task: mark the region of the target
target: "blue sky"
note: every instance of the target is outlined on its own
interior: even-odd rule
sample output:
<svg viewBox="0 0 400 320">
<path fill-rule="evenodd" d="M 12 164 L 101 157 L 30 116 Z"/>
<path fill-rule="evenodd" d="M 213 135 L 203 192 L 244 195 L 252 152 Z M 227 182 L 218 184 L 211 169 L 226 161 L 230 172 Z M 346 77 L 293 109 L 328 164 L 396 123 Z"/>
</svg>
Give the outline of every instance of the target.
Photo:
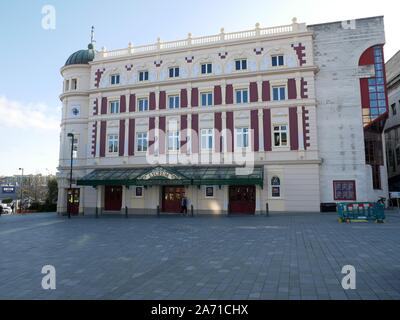
<svg viewBox="0 0 400 320">
<path fill-rule="evenodd" d="M 400 49 L 400 39 L 397 35 L 400 25 L 397 0 L 382 0 L 378 2 L 369 0 L 360 1 L 336 0 L 337 1 L 295 0 L 203 0 L 199 1 L 185 0 L 149 0 L 145 1 L 131 0 L 28 0 L 2 0 L 0 4 L 0 71 L 0 116 L 2 123 L 0 127 L 0 176 L 18 174 L 18 167 L 24 167 L 26 173 L 55 173 L 57 168 L 60 112 L 60 102 L 58 97 L 61 92 L 62 80 L 59 70 L 71 53 L 86 47 L 90 40 L 90 27 L 95 24 L 96 30 L 97 49 L 105 46 L 109 49 L 125 48 L 130 41 L 136 45 L 152 43 L 159 37 L 166 41 L 185 38 L 189 32 L 196 36 L 218 33 L 222 26 L 228 32 L 254 28 L 255 22 L 260 22 L 262 27 L 290 24 L 292 17 L 297 17 L 299 21 L 311 24 L 380 15 L 385 15 L 387 45 L 385 49 L 387 59 Z M 53 5 L 56 10 L 56 30 L 46 30 L 42 28 L 42 9 L 43 5 Z"/>
</svg>

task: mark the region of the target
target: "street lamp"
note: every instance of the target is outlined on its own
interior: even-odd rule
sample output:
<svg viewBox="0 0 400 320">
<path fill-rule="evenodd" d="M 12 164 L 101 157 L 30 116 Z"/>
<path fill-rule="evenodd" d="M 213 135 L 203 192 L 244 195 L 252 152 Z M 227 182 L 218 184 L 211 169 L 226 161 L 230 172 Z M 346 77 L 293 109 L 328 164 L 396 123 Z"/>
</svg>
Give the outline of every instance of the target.
<svg viewBox="0 0 400 320">
<path fill-rule="evenodd" d="M 20 213 L 22 213 L 22 209 L 23 195 L 23 184 L 24 170 L 23 168 L 19 168 L 19 171 L 21 171 L 21 175 L 20 190 Z"/>
<path fill-rule="evenodd" d="M 72 133 L 68 133 L 67 137 L 71 138 L 71 150 L 70 169 L 70 188 L 69 188 L 71 193 L 72 199 L 71 198 L 72 204 L 74 203 L 74 194 L 72 190 L 72 179 L 73 161 L 73 157 L 74 139 L 74 134 Z M 67 208 L 68 213 L 68 217 L 70 220 L 71 216 L 71 206 L 70 204 Z"/>
</svg>

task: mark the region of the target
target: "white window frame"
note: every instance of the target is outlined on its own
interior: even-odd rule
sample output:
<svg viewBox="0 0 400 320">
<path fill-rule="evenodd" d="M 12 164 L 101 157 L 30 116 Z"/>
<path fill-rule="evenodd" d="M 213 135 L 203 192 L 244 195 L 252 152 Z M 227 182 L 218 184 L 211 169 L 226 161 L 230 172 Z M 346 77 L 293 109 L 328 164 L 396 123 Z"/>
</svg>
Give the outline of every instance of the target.
<svg viewBox="0 0 400 320">
<path fill-rule="evenodd" d="M 170 79 L 179 78 L 180 76 L 180 68 L 179 66 L 175 66 L 173 67 L 169 67 L 168 70 L 168 76 Z M 171 69 L 173 69 L 173 76 L 171 76 Z M 178 76 L 177 73 L 177 69 L 178 71 Z"/>
<path fill-rule="evenodd" d="M 283 54 L 274 54 L 276 55 L 271 55 L 271 65 L 273 68 L 277 68 L 285 66 L 285 55 Z M 283 59 L 283 63 L 281 66 L 279 63 L 279 57 L 282 57 Z M 273 64 L 273 58 L 276 58 L 277 60 L 277 64 L 275 67 Z"/>
<path fill-rule="evenodd" d="M 168 95 L 168 109 L 171 110 L 176 109 L 180 109 L 180 95 L 178 94 L 172 94 Z M 173 103 L 171 108 L 171 106 L 170 101 L 171 103 L 171 99 L 173 99 Z"/>
<path fill-rule="evenodd" d="M 272 100 L 273 101 L 283 101 L 287 100 L 288 91 L 287 90 L 287 86 L 285 85 L 275 85 L 277 86 L 272 86 L 271 91 L 272 89 L 272 96 L 271 94 Z M 278 89 L 278 100 L 275 100 L 274 97 L 274 89 Z M 284 99 L 282 99 L 281 94 L 281 90 L 279 90 L 283 88 L 285 89 L 285 95 Z"/>
<path fill-rule="evenodd" d="M 115 86 L 120 84 L 120 74 L 111 74 L 110 77 L 110 84 L 111 86 Z M 114 82 L 113 80 L 115 79 L 115 83 L 112 82 Z"/>
<path fill-rule="evenodd" d="M 209 107 L 214 105 L 214 95 L 212 91 L 203 91 L 205 92 L 200 92 L 200 106 L 205 107 Z M 204 106 L 203 103 L 203 95 L 206 95 L 206 103 Z M 211 94 L 211 104 L 208 104 L 208 99 Z"/>
<path fill-rule="evenodd" d="M 287 123 L 277 123 L 272 125 L 272 131 L 273 147 L 276 148 L 287 148 L 289 145 L 289 128 Z M 279 138 L 280 144 L 278 145 L 275 144 L 275 133 L 277 133 L 279 134 Z M 285 133 L 286 133 L 286 143 L 284 146 L 282 143 L 282 134 Z M 286 127 L 286 129 L 282 131 L 282 127 Z M 274 129 L 277 127 L 279 127 L 278 131 Z"/>
<path fill-rule="evenodd" d="M 176 152 L 180 150 L 180 131 L 178 130 L 169 130 L 167 136 L 167 147 L 169 152 Z M 171 143 L 172 141 L 172 145 Z"/>
<path fill-rule="evenodd" d="M 249 89 L 247 88 L 238 88 L 234 90 L 234 96 L 235 94 L 234 100 L 235 98 L 235 104 L 248 104 L 249 102 Z M 247 101 L 245 102 L 243 102 L 244 98 L 244 92 L 247 92 Z M 240 92 L 241 101 L 239 102 L 237 98 L 237 93 Z"/>
<path fill-rule="evenodd" d="M 236 128 L 236 134 L 235 138 L 236 144 L 236 148 L 241 149 L 248 149 L 250 146 L 250 131 L 249 127 L 239 127 L 241 128 Z M 247 145 L 244 145 L 245 140 L 245 136 L 246 138 Z M 240 141 L 240 145 L 239 143 Z"/>
<path fill-rule="evenodd" d="M 71 91 L 75 91 L 78 90 L 78 80 L 77 78 L 73 78 L 72 80 L 71 78 L 71 85 L 70 89 Z"/>
<path fill-rule="evenodd" d="M 149 110 L 149 98 L 145 97 L 139 97 L 137 100 L 137 111 L 140 112 L 145 112 Z M 142 101 L 146 101 L 146 109 L 142 110 L 140 110 L 140 102 Z"/>
<path fill-rule="evenodd" d="M 64 91 L 67 91 L 65 92 L 69 91 L 70 80 L 65 80 L 65 84 Z"/>
<path fill-rule="evenodd" d="M 242 58 L 238 59 L 235 59 L 234 62 L 234 70 L 237 72 L 243 71 L 247 71 L 248 69 L 248 59 L 246 58 Z M 237 66 L 237 62 L 240 62 L 240 68 L 238 69 L 235 67 Z M 245 60 L 246 68 L 243 68 L 244 62 Z"/>
<path fill-rule="evenodd" d="M 79 136 L 75 135 L 74 135 L 73 148 L 73 159 L 77 159 L 78 158 L 79 142 Z"/>
<path fill-rule="evenodd" d="M 213 64 L 211 62 L 208 62 L 200 64 L 200 71 L 201 75 L 209 75 L 213 74 Z M 203 74 L 203 66 L 205 66 L 205 71 Z M 209 72 L 209 65 L 211 69 Z"/>
<path fill-rule="evenodd" d="M 107 137 L 107 153 L 110 154 L 115 155 L 113 154 L 118 154 L 119 150 L 119 135 L 117 134 L 108 134 Z M 112 151 L 110 151 L 110 148 L 112 148 Z"/>
<path fill-rule="evenodd" d="M 215 192 L 216 190 L 215 186 L 205 186 L 204 191 L 204 195 L 205 199 L 215 199 L 216 195 L 215 197 Z M 212 196 L 208 196 L 207 194 L 207 190 L 208 188 L 212 188 L 213 192 L 213 195 Z"/>
<path fill-rule="evenodd" d="M 270 198 L 276 200 L 282 199 L 283 198 L 282 191 L 282 179 L 280 175 L 276 174 L 272 174 L 272 176 L 269 182 L 270 182 Z M 274 196 L 273 193 L 273 187 L 278 188 L 279 188 L 279 196 Z M 272 181 L 274 178 L 278 178 L 279 180 L 279 185 L 272 185 Z"/>
<path fill-rule="evenodd" d="M 144 153 L 148 151 L 148 136 L 147 132 L 137 132 L 136 135 L 136 151 L 140 153 L 140 152 Z M 140 141 L 145 142 L 145 146 L 144 144 L 143 146 L 145 150 L 139 150 L 139 140 L 142 140 Z"/>
<path fill-rule="evenodd" d="M 204 151 L 212 151 L 214 147 L 215 142 L 214 141 L 214 130 L 211 128 L 203 128 L 205 129 L 201 129 L 201 150 Z M 211 147 L 209 144 L 210 140 L 209 139 L 211 136 Z M 205 141 L 206 142 L 204 146 L 203 141 Z"/>
<path fill-rule="evenodd" d="M 120 112 L 120 101 L 118 100 L 111 100 L 109 103 L 109 113 L 112 114 L 119 114 Z"/>
<path fill-rule="evenodd" d="M 138 72 L 138 81 L 140 82 L 144 82 L 149 81 L 149 71 L 147 70 L 142 70 Z M 140 79 L 143 74 L 143 80 Z M 147 78 L 146 80 L 146 76 L 147 74 Z"/>
</svg>

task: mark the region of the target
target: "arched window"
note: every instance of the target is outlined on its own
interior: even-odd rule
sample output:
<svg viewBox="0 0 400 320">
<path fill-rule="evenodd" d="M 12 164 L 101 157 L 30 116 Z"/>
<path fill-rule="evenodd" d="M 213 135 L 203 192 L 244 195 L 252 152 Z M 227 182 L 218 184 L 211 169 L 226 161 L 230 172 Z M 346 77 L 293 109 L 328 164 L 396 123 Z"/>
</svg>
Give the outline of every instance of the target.
<svg viewBox="0 0 400 320">
<path fill-rule="evenodd" d="M 273 198 L 280 198 L 281 196 L 281 182 L 279 177 L 275 176 L 271 179 L 271 193 Z"/>
</svg>

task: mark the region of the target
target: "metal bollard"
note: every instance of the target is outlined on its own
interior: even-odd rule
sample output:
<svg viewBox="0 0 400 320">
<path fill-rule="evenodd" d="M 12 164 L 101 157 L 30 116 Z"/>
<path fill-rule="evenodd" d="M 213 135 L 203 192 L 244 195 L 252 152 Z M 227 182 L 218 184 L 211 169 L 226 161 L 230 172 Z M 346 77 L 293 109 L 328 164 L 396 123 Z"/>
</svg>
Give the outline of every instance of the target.
<svg viewBox="0 0 400 320">
<path fill-rule="evenodd" d="M 157 217 L 160 217 L 160 207 L 158 204 L 157 209 Z"/>
<path fill-rule="evenodd" d="M 194 217 L 194 207 L 195 206 L 191 205 L 191 216 Z"/>
<path fill-rule="evenodd" d="M 266 217 L 269 217 L 269 205 L 270 204 L 266 203 Z"/>
<path fill-rule="evenodd" d="M 127 220 L 128 216 L 128 208 L 126 205 L 125 210 L 125 217 Z"/>
</svg>

